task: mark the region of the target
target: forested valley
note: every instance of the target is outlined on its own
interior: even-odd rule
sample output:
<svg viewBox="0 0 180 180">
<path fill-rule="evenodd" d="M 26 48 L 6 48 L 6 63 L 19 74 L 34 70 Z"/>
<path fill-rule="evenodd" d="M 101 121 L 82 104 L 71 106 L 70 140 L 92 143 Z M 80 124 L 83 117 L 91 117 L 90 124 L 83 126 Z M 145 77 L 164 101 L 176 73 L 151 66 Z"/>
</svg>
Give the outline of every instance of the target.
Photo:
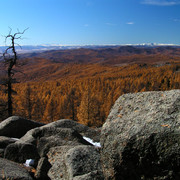
<svg viewBox="0 0 180 180">
<path fill-rule="evenodd" d="M 163 56 L 158 54 L 152 55 L 134 55 L 119 57 L 113 57 L 111 63 L 88 62 L 73 62 L 69 63 L 65 62 L 57 62 L 57 61 L 40 58 L 26 58 L 20 61 L 19 67 L 23 73 L 17 73 L 16 78 L 21 82 L 13 84 L 14 93 L 13 98 L 13 115 L 17 115 L 38 121 L 47 123 L 61 119 L 72 119 L 86 125 L 94 127 L 100 127 L 105 121 L 113 104 L 119 96 L 126 93 L 130 93 L 148 91 L 155 91 L 175 89 L 180 89 L 180 58 L 176 56 Z M 6 101 L 7 97 L 3 90 L 4 86 L 1 86 L 0 97 L 1 104 Z M 1 116 L 1 120 L 5 119 L 7 115 L 5 111 Z M 122 59 L 123 63 L 118 61 L 117 59 Z M 0 107 L 2 112 L 4 107 Z"/>
</svg>

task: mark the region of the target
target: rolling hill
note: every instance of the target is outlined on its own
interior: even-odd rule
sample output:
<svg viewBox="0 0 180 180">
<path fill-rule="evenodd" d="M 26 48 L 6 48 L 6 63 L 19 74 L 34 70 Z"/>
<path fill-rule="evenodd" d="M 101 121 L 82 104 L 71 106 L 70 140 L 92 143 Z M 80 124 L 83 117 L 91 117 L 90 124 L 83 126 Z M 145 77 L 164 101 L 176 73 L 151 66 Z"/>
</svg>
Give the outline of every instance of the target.
<svg viewBox="0 0 180 180">
<path fill-rule="evenodd" d="M 32 53 L 21 55 L 20 54 L 19 67 L 16 69 L 20 69 L 22 73 L 16 73 L 17 77 L 21 82 L 30 81 L 43 81 L 50 80 L 71 79 L 83 78 L 87 77 L 100 76 L 103 74 L 112 73 L 114 70 L 114 68 L 124 67 L 130 64 L 139 64 L 143 65 L 150 64 L 156 66 L 167 64 L 174 61 L 179 62 L 180 60 L 180 47 L 145 47 L 123 46 L 119 47 L 87 49 L 83 48 L 79 49 L 61 50 L 55 50 L 47 51 L 40 53 Z"/>
</svg>

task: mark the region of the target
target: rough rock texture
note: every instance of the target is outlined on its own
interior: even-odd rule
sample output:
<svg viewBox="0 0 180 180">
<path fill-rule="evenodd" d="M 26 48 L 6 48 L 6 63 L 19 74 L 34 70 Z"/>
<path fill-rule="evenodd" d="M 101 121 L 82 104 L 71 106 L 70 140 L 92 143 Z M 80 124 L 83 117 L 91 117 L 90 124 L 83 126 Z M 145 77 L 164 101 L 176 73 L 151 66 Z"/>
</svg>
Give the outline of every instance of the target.
<svg viewBox="0 0 180 180">
<path fill-rule="evenodd" d="M 33 180 L 33 179 L 29 174 L 27 170 L 22 167 L 17 163 L 4 159 L 0 158 L 0 179 L 15 180 Z"/>
<path fill-rule="evenodd" d="M 83 139 L 81 135 L 76 131 L 72 129 L 68 128 L 61 128 L 45 127 L 47 128 L 43 128 L 43 129 L 41 132 L 41 136 L 40 136 L 37 144 L 37 148 L 40 156 L 42 157 L 46 155 L 51 147 L 68 145 L 71 146 L 75 146 L 83 144 L 86 145 L 90 145 L 90 143 L 89 143 Z"/>
<path fill-rule="evenodd" d="M 0 158 L 3 158 L 4 156 L 4 149 L 0 149 Z"/>
<path fill-rule="evenodd" d="M 94 171 L 93 171 L 87 174 L 74 177 L 73 180 L 104 180 L 104 177 L 102 172 L 100 171 L 96 171 L 98 170 Z"/>
<path fill-rule="evenodd" d="M 99 142 L 100 140 L 100 132 L 101 130 L 97 128 L 90 128 L 87 126 L 80 124 L 75 121 L 67 119 L 64 119 L 60 120 L 47 124 L 46 127 L 63 128 L 69 128 L 73 129 L 79 133 L 83 136 L 86 136 L 92 139 L 96 142 Z"/>
<path fill-rule="evenodd" d="M 0 136 L 0 148 L 2 149 L 6 148 L 6 146 L 12 143 L 16 142 L 16 140 L 15 139 L 3 136 Z"/>
<path fill-rule="evenodd" d="M 138 180 L 142 179 L 147 180 L 153 180 L 155 179 L 160 180 L 171 179 L 173 180 L 180 179 L 180 90 L 170 90 L 172 91 L 158 92 L 148 92 L 133 94 L 125 94 L 118 99 L 112 109 L 102 129 L 101 136 L 101 144 L 102 148 L 101 157 L 104 175 L 105 175 L 105 179 L 132 180 Z"/>
<path fill-rule="evenodd" d="M 51 169 L 49 170 L 48 175 L 52 180 L 61 180 L 59 179 L 66 180 L 71 180 L 75 178 L 78 180 L 82 179 L 86 180 L 91 179 L 103 179 L 103 175 L 101 171 L 100 159 L 100 155 L 98 149 L 94 148 L 96 147 L 90 146 L 81 145 L 79 146 L 74 146 L 76 147 L 70 146 L 62 146 L 51 148 L 47 155 L 49 160 L 52 165 Z"/>
<path fill-rule="evenodd" d="M 21 163 L 25 163 L 26 159 L 31 159 L 35 160 L 35 165 L 32 166 L 36 168 L 35 177 L 37 179 L 52 179 L 56 180 L 63 179 L 72 179 L 76 176 L 81 179 L 91 179 L 97 177 L 102 177 L 102 173 L 100 163 L 100 156 L 99 149 L 95 147 L 84 139 L 82 135 L 89 137 L 96 140 L 100 140 L 100 130 L 98 129 L 96 130 L 80 124 L 74 121 L 64 119 L 39 127 L 36 126 L 28 131 L 21 138 L 17 140 L 4 137 L 1 142 L 1 137 L 0 140 L 0 157 L 4 154 L 4 158 L 17 162 Z M 17 117 L 11 117 L 5 124 L 4 128 L 10 127 L 10 131 L 18 125 L 21 126 L 21 120 L 23 123 L 27 121 L 27 126 L 29 126 L 29 120 L 27 120 Z M 12 134 L 8 136 L 18 137 L 21 136 L 20 134 L 16 136 Z M 8 121 L 11 126 L 9 126 Z M 71 151 L 69 150 L 74 149 Z"/>
<path fill-rule="evenodd" d="M 0 136 L 2 136 L 18 138 L 22 137 L 25 133 L 31 129 L 44 125 L 44 124 L 30 120 L 25 119 L 18 116 L 12 116 L 0 123 Z"/>
<path fill-rule="evenodd" d="M 51 164 L 49 163 L 47 158 L 44 157 L 42 158 L 38 161 L 38 164 L 36 169 L 35 178 L 38 180 L 50 180 L 50 179 L 47 174 L 48 174 L 49 169 L 51 168 Z"/>
<path fill-rule="evenodd" d="M 22 163 L 26 163 L 24 162 L 28 159 L 35 159 L 33 160 L 38 161 L 39 157 L 39 155 L 35 146 L 31 144 L 23 143 L 15 143 L 8 145 L 5 150 L 4 154 L 4 158 L 17 162 Z"/>
<path fill-rule="evenodd" d="M 45 134 L 46 138 L 48 136 L 46 132 L 44 132 L 48 129 L 65 128 L 72 129 L 76 131 L 83 136 L 86 136 L 92 139 L 96 142 L 99 142 L 100 136 L 100 129 L 93 129 L 83 125 L 71 120 L 63 119 L 64 120 L 59 120 L 48 124 L 41 127 L 35 128 L 27 132 L 18 142 L 29 143 L 36 144 L 36 139 L 44 136 L 43 134 Z"/>
<path fill-rule="evenodd" d="M 96 170 L 101 171 L 100 156 L 100 155 L 97 149 L 93 146 L 76 146 L 68 151 L 66 154 L 65 158 L 66 168 L 67 166 L 68 179 L 73 179 L 74 177 L 90 173 L 91 172 Z"/>
<path fill-rule="evenodd" d="M 68 151 L 69 150 L 73 148 L 75 146 L 58 146 L 56 147 L 52 147 L 48 153 L 47 156 L 48 156 L 48 160 L 52 166 L 49 171 L 48 174 L 48 176 L 51 178 L 49 179 L 57 180 L 61 179 L 63 180 L 68 179 L 67 168 L 65 162 L 65 156 Z"/>
</svg>

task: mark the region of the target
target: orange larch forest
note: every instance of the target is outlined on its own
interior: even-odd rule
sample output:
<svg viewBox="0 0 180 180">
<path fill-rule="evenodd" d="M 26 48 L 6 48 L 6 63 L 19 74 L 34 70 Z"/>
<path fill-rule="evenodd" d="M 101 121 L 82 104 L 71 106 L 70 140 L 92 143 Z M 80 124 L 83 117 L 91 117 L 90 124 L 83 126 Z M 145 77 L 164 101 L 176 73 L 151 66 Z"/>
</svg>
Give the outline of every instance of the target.
<svg viewBox="0 0 180 180">
<path fill-rule="evenodd" d="M 113 64 L 87 63 L 54 63 L 48 64 L 47 58 L 42 61 L 38 58 L 35 65 L 31 64 L 24 63 L 21 67 L 24 72 L 17 75 L 16 79 L 22 81 L 13 85 L 13 87 L 16 93 L 13 96 L 13 106 L 14 108 L 13 115 L 17 115 L 38 121 L 47 123 L 61 119 L 72 119 L 86 125 L 94 127 L 100 127 L 105 121 L 111 108 L 118 97 L 122 94 L 147 91 L 163 91 L 173 89 L 180 89 L 180 58 L 176 57 L 167 60 L 167 56 L 161 56 L 161 60 L 154 62 L 152 61 L 147 63 L 139 62 L 115 65 Z M 3 87 L 1 87 L 0 96 L 0 101 L 2 102 L 6 101 L 7 96 L 3 91 Z M 7 115 L 5 112 L 0 116 L 1 120 L 6 119 Z M 140 54 L 137 58 L 143 58 Z M 41 65 L 37 66 L 38 61 Z"/>
</svg>

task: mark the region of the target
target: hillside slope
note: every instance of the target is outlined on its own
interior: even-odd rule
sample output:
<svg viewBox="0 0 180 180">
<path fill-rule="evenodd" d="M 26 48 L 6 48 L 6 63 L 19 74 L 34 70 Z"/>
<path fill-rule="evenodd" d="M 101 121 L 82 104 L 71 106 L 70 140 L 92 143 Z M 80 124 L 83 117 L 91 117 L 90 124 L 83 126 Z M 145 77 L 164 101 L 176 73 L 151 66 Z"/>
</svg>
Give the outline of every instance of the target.
<svg viewBox="0 0 180 180">
<path fill-rule="evenodd" d="M 144 67 L 146 64 L 150 64 L 154 66 L 160 66 L 174 62 L 180 62 L 180 48 L 176 47 L 142 47 L 124 46 L 121 47 L 110 48 L 96 49 L 84 49 L 62 50 L 56 50 L 39 53 L 26 54 L 20 57 L 19 64 L 17 67 L 17 72 L 19 69 L 22 73 L 16 73 L 16 77 L 20 82 L 33 81 L 59 80 L 62 79 L 73 79 L 89 77 L 100 76 L 109 73 L 111 74 L 113 71 L 120 67 L 120 69 L 130 64 L 139 64 Z"/>
</svg>

